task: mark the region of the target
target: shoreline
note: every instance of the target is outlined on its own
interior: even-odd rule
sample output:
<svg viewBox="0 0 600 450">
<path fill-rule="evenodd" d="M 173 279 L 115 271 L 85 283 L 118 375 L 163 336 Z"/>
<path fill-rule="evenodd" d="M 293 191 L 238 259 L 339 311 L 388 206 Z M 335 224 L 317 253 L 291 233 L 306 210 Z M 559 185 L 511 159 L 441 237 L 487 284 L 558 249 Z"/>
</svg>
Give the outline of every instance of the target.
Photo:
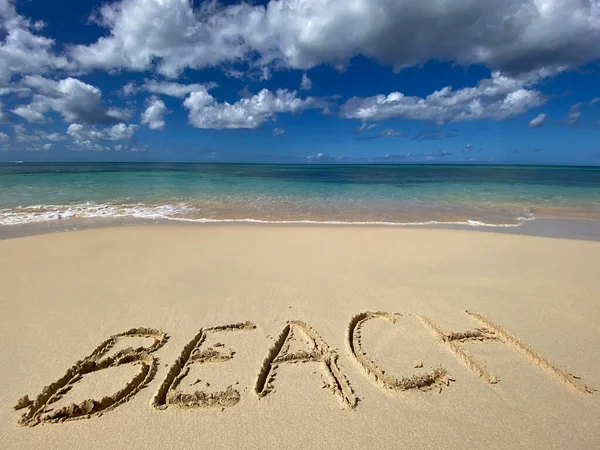
<svg viewBox="0 0 600 450">
<path fill-rule="evenodd" d="M 286 223 L 248 220 L 232 221 L 212 221 L 200 222 L 183 220 L 155 219 L 128 217 L 115 217 L 111 218 L 71 218 L 42 222 L 14 225 L 0 225 L 0 240 L 11 239 L 48 234 L 69 232 L 93 229 L 100 229 L 139 226 L 210 227 L 264 227 L 355 228 L 392 229 L 420 229 L 455 230 L 496 233 L 541 237 L 590 241 L 600 241 L 600 220 L 583 218 L 538 218 L 521 222 L 517 224 L 478 224 L 434 223 L 428 224 L 346 223 L 324 222 L 309 223 L 298 221 Z"/>
</svg>

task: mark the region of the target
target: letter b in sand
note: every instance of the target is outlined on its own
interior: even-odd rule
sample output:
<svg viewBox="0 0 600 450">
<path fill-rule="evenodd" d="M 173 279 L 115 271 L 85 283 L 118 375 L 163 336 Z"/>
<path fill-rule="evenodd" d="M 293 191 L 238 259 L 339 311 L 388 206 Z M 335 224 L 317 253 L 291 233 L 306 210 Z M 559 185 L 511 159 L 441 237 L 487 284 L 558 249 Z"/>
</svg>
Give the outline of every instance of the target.
<svg viewBox="0 0 600 450">
<path fill-rule="evenodd" d="M 112 336 L 101 344 L 88 356 L 82 360 L 77 362 L 57 381 L 45 387 L 39 395 L 31 402 L 26 395 L 19 401 L 18 408 L 29 407 L 20 420 L 20 425 L 34 426 L 43 422 L 56 422 L 94 416 L 110 410 L 127 401 L 152 380 L 155 374 L 157 366 L 156 360 L 151 354 L 160 348 L 166 343 L 168 336 L 161 331 L 147 328 L 137 328 Z M 72 403 L 57 409 L 52 408 L 52 404 L 64 396 L 83 377 L 88 374 L 109 368 L 119 366 L 129 364 L 140 366 L 137 374 L 120 390 L 110 396 L 105 396 L 100 400 L 88 399 L 79 404 Z M 153 339 L 152 345 L 145 347 L 134 348 L 130 347 L 117 352 L 113 355 L 107 356 L 110 351 L 120 340 L 133 337 Z"/>
</svg>

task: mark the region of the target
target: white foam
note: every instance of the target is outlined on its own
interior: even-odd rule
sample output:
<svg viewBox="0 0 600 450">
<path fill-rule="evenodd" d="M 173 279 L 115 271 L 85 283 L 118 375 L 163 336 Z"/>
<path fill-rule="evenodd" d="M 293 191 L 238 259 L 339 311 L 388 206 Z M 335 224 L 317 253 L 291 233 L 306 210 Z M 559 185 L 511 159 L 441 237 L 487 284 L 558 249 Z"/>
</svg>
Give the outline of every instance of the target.
<svg viewBox="0 0 600 450">
<path fill-rule="evenodd" d="M 108 204 L 97 204 L 89 203 L 74 205 L 37 205 L 0 210 L 0 225 L 18 225 L 30 223 L 40 223 L 63 219 L 82 218 L 107 218 L 132 217 L 154 219 L 167 218 L 172 215 L 183 214 L 193 210 L 184 204 L 151 206 L 140 204 L 112 205 Z"/>
<path fill-rule="evenodd" d="M 412 222 L 371 221 L 333 221 L 301 220 L 269 220 L 245 218 L 241 219 L 213 219 L 201 218 L 197 219 L 185 218 L 167 218 L 168 220 L 192 222 L 203 223 L 245 223 L 268 224 L 303 224 L 326 225 L 331 225 L 374 226 L 416 226 L 439 225 L 466 225 L 476 227 L 519 227 L 523 223 L 507 224 L 495 224 L 478 221 L 469 220 L 465 221 L 434 221 Z"/>
<path fill-rule="evenodd" d="M 87 203 L 74 205 L 37 205 L 0 210 L 0 225 L 17 225 L 48 222 L 63 219 L 84 218 L 113 218 L 126 217 L 180 221 L 199 223 L 244 223 L 267 224 L 289 224 L 375 226 L 415 226 L 452 225 L 476 227 L 505 228 L 520 227 L 524 221 L 534 220 L 533 215 L 517 218 L 517 223 L 489 223 L 478 220 L 454 221 L 428 221 L 406 222 L 380 221 L 350 221 L 328 220 L 272 220 L 249 218 L 214 219 L 210 218 L 191 218 L 185 216 L 198 210 L 183 203 L 151 206 L 142 204 L 126 204 L 120 205 Z"/>
</svg>

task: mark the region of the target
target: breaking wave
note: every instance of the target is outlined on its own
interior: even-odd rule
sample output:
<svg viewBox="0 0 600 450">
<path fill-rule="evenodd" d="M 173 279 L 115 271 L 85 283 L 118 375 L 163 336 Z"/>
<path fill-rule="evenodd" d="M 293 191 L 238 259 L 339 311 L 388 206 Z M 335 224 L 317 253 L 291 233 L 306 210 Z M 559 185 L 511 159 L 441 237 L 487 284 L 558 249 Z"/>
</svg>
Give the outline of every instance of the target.
<svg viewBox="0 0 600 450">
<path fill-rule="evenodd" d="M 305 219 L 272 219 L 252 218 L 202 217 L 202 210 L 184 203 L 156 205 L 136 204 L 98 204 L 89 202 L 84 204 L 68 205 L 37 205 L 22 207 L 0 209 L 0 225 L 18 225 L 49 222 L 64 219 L 123 218 L 134 218 L 178 221 L 200 223 L 244 223 L 267 224 L 303 224 L 326 225 L 354 225 L 404 226 L 451 225 L 463 225 L 475 227 L 519 227 L 526 221 L 536 219 L 533 213 L 517 217 L 513 223 L 492 223 L 474 219 L 458 220 L 391 221 L 387 220 L 349 220 Z"/>
</svg>

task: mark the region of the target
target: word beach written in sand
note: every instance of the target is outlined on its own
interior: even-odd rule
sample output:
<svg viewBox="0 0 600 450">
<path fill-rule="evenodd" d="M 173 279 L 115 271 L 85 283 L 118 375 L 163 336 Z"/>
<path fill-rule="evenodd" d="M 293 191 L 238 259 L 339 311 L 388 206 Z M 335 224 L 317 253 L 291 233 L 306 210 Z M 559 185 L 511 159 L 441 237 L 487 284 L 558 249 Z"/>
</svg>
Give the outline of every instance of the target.
<svg viewBox="0 0 600 450">
<path fill-rule="evenodd" d="M 103 342 L 88 356 L 77 362 L 59 379 L 46 387 L 31 401 L 27 395 L 20 398 L 14 408 L 26 409 L 18 423 L 25 426 L 33 426 L 43 423 L 56 423 L 84 418 L 98 417 L 131 399 L 155 377 L 159 362 L 154 353 L 168 343 L 168 335 L 162 331 L 149 328 L 135 328 L 112 336 Z M 240 401 L 240 393 L 237 387 L 230 385 L 226 389 L 214 392 L 206 392 L 201 385 L 190 394 L 181 389 L 182 381 L 190 375 L 191 370 L 205 364 L 226 364 L 233 359 L 236 352 L 219 342 L 209 345 L 213 338 L 231 333 L 248 333 L 256 329 L 254 323 L 248 322 L 202 328 L 183 349 L 157 390 L 152 400 L 152 406 L 157 409 L 231 407 Z M 355 409 L 358 399 L 338 364 L 338 355 L 309 324 L 301 321 L 288 321 L 268 352 L 258 372 L 253 391 L 259 399 L 274 393 L 278 369 L 285 365 L 312 363 L 319 367 L 328 381 L 327 386 L 345 409 Z M 576 376 L 556 366 L 517 337 L 481 314 L 467 311 L 468 315 L 479 323 L 480 327 L 460 332 L 446 331 L 430 319 L 416 315 L 422 325 L 431 332 L 437 341 L 470 372 L 489 384 L 499 383 L 498 377 L 487 369 L 485 365 L 466 350 L 464 343 L 472 341 L 483 342 L 495 341 L 504 344 L 521 355 L 534 366 L 552 377 L 567 388 L 576 392 L 589 393 L 595 391 L 586 385 Z M 378 320 L 394 325 L 402 315 L 382 312 L 364 312 L 352 317 L 345 334 L 346 350 L 364 375 L 378 387 L 387 391 L 425 390 L 438 389 L 440 393 L 443 386 L 449 386 L 454 379 L 442 365 L 427 371 L 419 361 L 413 365 L 420 372 L 413 375 L 390 375 L 374 361 L 364 349 L 362 330 L 366 322 Z M 96 399 L 87 399 L 80 403 L 68 403 L 58 407 L 54 405 L 87 375 L 108 369 L 134 365 L 137 371 L 124 387 L 111 395 Z M 115 350 L 121 342 L 132 338 L 145 338 L 151 341 L 150 345 Z"/>
</svg>

